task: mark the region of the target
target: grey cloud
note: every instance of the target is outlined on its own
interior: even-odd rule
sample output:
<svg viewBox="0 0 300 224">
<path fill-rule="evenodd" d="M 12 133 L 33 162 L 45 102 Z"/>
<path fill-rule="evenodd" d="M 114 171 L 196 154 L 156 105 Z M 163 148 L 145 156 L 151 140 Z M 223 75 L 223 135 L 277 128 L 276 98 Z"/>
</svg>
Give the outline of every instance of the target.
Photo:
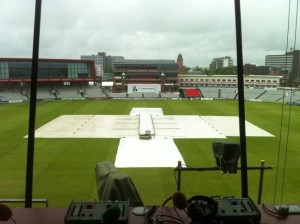
<svg viewBox="0 0 300 224">
<path fill-rule="evenodd" d="M 231 56 L 235 61 L 235 34 L 234 1 L 214 0 L 116 0 L 112 1 L 100 0 L 45 0 L 42 4 L 42 14 L 40 48 L 40 57 L 67 58 L 79 58 L 83 54 L 95 54 L 99 51 L 105 51 L 110 55 L 120 55 L 131 58 L 144 59 L 160 58 L 176 60 L 178 54 L 182 53 L 186 66 L 208 66 L 214 57 Z M 252 63 L 263 64 L 265 55 L 271 52 L 284 53 L 286 43 L 287 17 L 288 4 L 286 0 L 241 0 L 244 63 Z M 31 53 L 33 30 L 34 0 L 0 0 L 0 8 L 5 10 L 0 17 L 0 30 L 7 35 L 0 37 L 1 52 L 0 57 L 12 56 L 17 57 L 30 57 Z M 294 37 L 289 37 L 291 45 Z M 295 1 L 291 0 L 295 9 Z M 290 18 L 293 22 L 295 16 Z"/>
</svg>

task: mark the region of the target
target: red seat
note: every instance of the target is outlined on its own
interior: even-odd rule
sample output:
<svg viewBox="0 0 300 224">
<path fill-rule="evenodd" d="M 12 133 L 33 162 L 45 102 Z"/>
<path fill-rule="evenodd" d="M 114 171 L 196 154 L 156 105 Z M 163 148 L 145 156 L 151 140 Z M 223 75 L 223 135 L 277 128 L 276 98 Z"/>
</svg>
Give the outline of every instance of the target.
<svg viewBox="0 0 300 224">
<path fill-rule="evenodd" d="M 185 92 L 185 96 L 188 97 L 201 97 L 200 91 L 196 89 L 186 89 Z"/>
</svg>

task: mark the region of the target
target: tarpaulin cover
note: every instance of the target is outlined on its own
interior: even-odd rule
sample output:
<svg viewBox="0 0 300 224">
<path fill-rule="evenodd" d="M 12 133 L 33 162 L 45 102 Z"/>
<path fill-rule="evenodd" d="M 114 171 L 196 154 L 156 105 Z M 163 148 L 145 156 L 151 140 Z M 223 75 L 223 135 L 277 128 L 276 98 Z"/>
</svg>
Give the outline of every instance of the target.
<svg viewBox="0 0 300 224">
<path fill-rule="evenodd" d="M 96 185 L 98 196 L 99 201 L 110 201 L 108 200 L 114 201 L 116 200 L 121 201 L 125 201 L 129 200 L 129 206 L 143 206 L 143 203 L 139 195 L 137 190 L 132 181 L 130 177 L 126 174 L 117 169 L 111 162 L 98 162 L 95 169 L 96 175 Z"/>
</svg>

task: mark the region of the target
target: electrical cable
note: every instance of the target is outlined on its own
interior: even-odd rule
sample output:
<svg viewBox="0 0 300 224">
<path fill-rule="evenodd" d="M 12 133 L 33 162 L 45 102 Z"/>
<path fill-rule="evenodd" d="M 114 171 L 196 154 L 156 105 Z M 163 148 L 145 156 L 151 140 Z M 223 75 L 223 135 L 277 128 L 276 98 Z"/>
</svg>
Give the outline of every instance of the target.
<svg viewBox="0 0 300 224">
<path fill-rule="evenodd" d="M 287 217 L 282 215 L 281 215 L 276 212 L 271 210 L 268 208 L 267 208 L 265 204 L 262 204 L 262 207 L 264 211 L 268 214 L 277 218 L 282 218 L 283 219 Z"/>
<path fill-rule="evenodd" d="M 184 204 L 181 197 L 182 197 L 183 195 L 185 200 L 185 196 L 180 192 L 175 192 L 172 196 L 166 199 L 165 200 L 160 207 L 160 212 L 155 216 L 157 217 L 150 217 L 150 220 L 148 217 L 147 221 L 149 222 L 149 220 L 154 224 L 161 224 L 166 222 L 169 223 L 182 224 L 186 223 L 184 221 L 178 212 L 177 209 L 184 210 L 184 211 L 187 216 L 186 208 L 181 209 L 182 207 L 186 207 L 187 206 L 182 204 Z M 177 217 L 172 216 L 164 214 L 164 209 L 165 205 L 171 200 L 173 200 L 174 205 L 173 208 L 177 216 Z M 169 218 L 167 219 L 162 219 L 164 218 Z"/>
<path fill-rule="evenodd" d="M 163 211 L 165 206 L 172 198 L 172 196 L 168 198 L 162 203 L 161 207 L 160 214 L 163 214 Z"/>
<path fill-rule="evenodd" d="M 274 192 L 274 196 L 273 203 L 275 204 L 277 194 L 278 178 L 279 173 L 280 155 L 281 149 L 282 135 L 283 123 L 284 105 L 285 89 L 286 83 L 284 83 L 283 93 L 282 102 L 281 113 L 280 126 L 279 137 L 279 141 L 277 155 L 277 163 L 275 179 L 275 183 L 274 188 L 275 186 Z M 289 38 L 290 20 L 291 2 L 291 0 L 289 0 L 288 15 L 287 33 L 286 38 L 286 48 L 285 67 L 285 71 L 287 71 L 287 53 L 289 42 Z"/>
<path fill-rule="evenodd" d="M 156 217 L 155 221 L 156 219 L 157 223 L 172 222 L 170 223 L 184 224 L 184 221 L 177 218 L 169 215 L 160 214 Z M 169 219 L 163 219 L 164 217 L 167 218 Z"/>
<path fill-rule="evenodd" d="M 176 170 L 174 170 L 174 179 L 176 183 L 176 187 L 178 185 L 178 181 L 176 173 L 179 171 L 176 172 Z"/>
<path fill-rule="evenodd" d="M 290 95 L 289 108 L 288 121 L 286 141 L 285 152 L 284 163 L 283 176 L 281 194 L 281 200 L 280 202 L 282 203 L 284 189 L 285 185 L 286 177 L 286 170 L 287 160 L 288 150 L 289 138 L 291 115 L 292 102 L 292 98 L 293 94 L 292 95 L 293 80 L 292 82 Z M 294 42 L 294 46 L 293 61 L 295 58 L 295 51 L 297 36 L 297 26 L 298 14 L 298 10 L 299 0 L 297 0 L 296 15 L 295 27 Z M 298 65 L 298 71 L 299 69 L 299 63 Z M 294 68 L 293 69 L 294 71 Z"/>
<path fill-rule="evenodd" d="M 176 206 L 174 206 L 174 210 L 176 214 L 177 215 L 179 220 L 183 223 L 184 223 L 184 222 L 182 218 L 178 212 Z M 185 208 L 184 211 L 186 212 Z"/>
<path fill-rule="evenodd" d="M 145 216 L 144 214 L 144 220 L 143 224 L 147 224 L 145 223 L 149 222 L 149 219 L 153 218 L 149 216 L 152 215 L 150 213 L 150 209 L 151 211 L 152 206 L 147 206 L 145 207 L 144 208 L 144 212 Z"/>
<path fill-rule="evenodd" d="M 13 220 L 11 221 L 15 224 L 17 224 L 15 220 L 11 217 L 10 220 Z"/>
</svg>

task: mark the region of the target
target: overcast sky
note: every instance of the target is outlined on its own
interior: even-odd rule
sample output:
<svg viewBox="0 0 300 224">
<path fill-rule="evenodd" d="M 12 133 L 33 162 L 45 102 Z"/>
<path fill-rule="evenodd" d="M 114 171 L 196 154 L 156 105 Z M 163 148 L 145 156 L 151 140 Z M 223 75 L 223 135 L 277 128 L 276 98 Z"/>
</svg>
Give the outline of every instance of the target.
<svg viewBox="0 0 300 224">
<path fill-rule="evenodd" d="M 235 22 L 234 9 L 234 0 L 43 0 L 42 7 L 40 46 L 39 58 L 61 58 L 80 59 L 80 55 L 89 55 L 104 51 L 107 55 L 118 56 L 123 56 L 127 59 L 169 59 L 176 60 L 180 52 L 183 56 L 185 66 L 193 66 L 208 67 L 213 58 L 227 56 L 231 56 L 236 64 Z M 287 46 L 299 48 L 295 40 L 296 0 L 291 0 L 291 13 L 288 43 L 287 40 L 289 0 L 241 0 L 243 47 L 243 62 L 264 65 L 265 55 L 272 54 L 283 54 Z M 33 31 L 35 0 L 0 0 L 0 57 L 32 57 Z"/>
</svg>

